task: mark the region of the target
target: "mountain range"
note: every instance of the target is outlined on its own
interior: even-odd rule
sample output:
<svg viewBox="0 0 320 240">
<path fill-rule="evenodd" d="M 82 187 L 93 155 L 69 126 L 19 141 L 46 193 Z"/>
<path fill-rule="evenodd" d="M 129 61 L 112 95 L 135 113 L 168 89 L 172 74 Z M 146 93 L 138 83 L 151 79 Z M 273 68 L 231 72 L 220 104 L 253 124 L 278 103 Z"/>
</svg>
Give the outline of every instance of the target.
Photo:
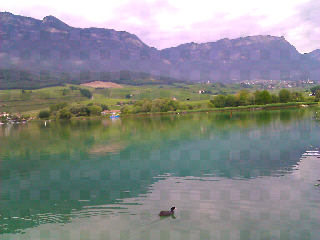
<svg viewBox="0 0 320 240">
<path fill-rule="evenodd" d="M 306 54 L 300 54 L 285 38 L 267 35 L 250 36 L 233 39 L 222 39 L 215 42 L 201 43 L 188 43 L 173 47 L 159 50 L 144 43 L 135 35 L 124 31 L 102 28 L 75 28 L 66 24 L 53 16 L 47 16 L 42 20 L 16 15 L 6 12 L 0 12 L 0 69 L 22 70 L 36 75 L 40 75 L 44 73 L 57 80 L 61 78 L 61 74 L 71 74 L 71 78 L 75 79 L 82 78 L 82 82 L 93 80 L 105 80 L 100 77 L 106 73 L 118 75 L 120 80 L 123 72 L 130 77 L 130 72 L 139 72 L 150 78 L 158 78 L 163 77 L 197 82 L 212 81 L 229 82 L 259 79 L 290 80 L 320 80 L 320 48 Z"/>
</svg>

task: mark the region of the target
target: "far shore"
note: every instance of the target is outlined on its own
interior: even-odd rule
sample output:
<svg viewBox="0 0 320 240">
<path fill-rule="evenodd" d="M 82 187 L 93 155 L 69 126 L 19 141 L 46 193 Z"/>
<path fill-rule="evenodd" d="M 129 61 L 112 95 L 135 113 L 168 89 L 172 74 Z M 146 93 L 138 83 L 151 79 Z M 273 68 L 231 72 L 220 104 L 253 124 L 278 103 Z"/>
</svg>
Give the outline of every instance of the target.
<svg viewBox="0 0 320 240">
<path fill-rule="evenodd" d="M 125 116 L 135 116 L 152 115 L 156 115 L 177 114 L 195 113 L 204 112 L 214 112 L 235 111 L 243 111 L 241 110 L 250 111 L 270 110 L 275 109 L 290 108 L 305 107 L 314 106 L 318 105 L 318 102 L 291 102 L 289 103 L 281 103 L 262 105 L 256 105 L 240 106 L 236 107 L 214 108 L 201 109 L 191 110 L 180 110 L 176 111 L 160 112 L 153 113 L 151 112 L 132 114 L 121 114 L 120 116 L 124 117 Z"/>
<path fill-rule="evenodd" d="M 318 102 L 291 102 L 289 103 L 282 103 L 262 105 L 258 105 L 240 106 L 236 107 L 214 108 L 201 109 L 191 110 L 183 110 L 163 112 L 149 112 L 132 114 L 120 114 L 120 117 L 143 116 L 150 115 L 155 115 L 182 114 L 193 113 L 208 112 L 241 111 L 245 110 L 246 111 L 255 111 L 268 110 L 288 108 L 307 107 L 312 106 L 316 107 L 317 104 L 318 106 Z M 105 115 L 103 116 L 89 116 L 73 117 L 69 120 L 77 120 L 98 119 L 108 118 L 111 116 L 109 115 Z M 56 121 L 56 119 L 34 119 L 32 120 L 28 120 L 32 122 L 39 121 L 45 122 L 43 121 Z"/>
</svg>

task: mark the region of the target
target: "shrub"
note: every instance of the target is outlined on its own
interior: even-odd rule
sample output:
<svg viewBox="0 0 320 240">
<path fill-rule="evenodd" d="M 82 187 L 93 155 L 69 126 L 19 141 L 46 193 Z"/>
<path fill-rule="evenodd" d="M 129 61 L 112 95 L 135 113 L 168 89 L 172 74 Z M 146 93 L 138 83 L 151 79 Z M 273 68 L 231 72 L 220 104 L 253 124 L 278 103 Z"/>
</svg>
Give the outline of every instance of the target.
<svg viewBox="0 0 320 240">
<path fill-rule="evenodd" d="M 5 116 L 1 116 L 0 119 L 1 124 L 2 123 L 6 123 L 7 121 L 7 117 Z"/>
<path fill-rule="evenodd" d="M 64 108 L 59 110 L 58 117 L 61 119 L 65 119 L 67 120 L 71 118 L 72 116 L 71 112 L 67 110 L 69 109 L 66 107 Z"/>
<path fill-rule="evenodd" d="M 311 87 L 310 90 L 314 95 L 316 94 L 317 90 L 320 90 L 320 85 L 316 85 L 318 86 Z"/>
<path fill-rule="evenodd" d="M 80 93 L 84 96 L 88 98 L 91 98 L 92 97 L 92 93 L 87 89 L 80 89 Z"/>
<path fill-rule="evenodd" d="M 88 108 L 90 112 L 90 116 L 100 116 L 102 111 L 102 107 L 100 106 L 92 105 L 94 106 L 89 106 Z"/>
<path fill-rule="evenodd" d="M 39 113 L 38 117 L 41 119 L 48 119 L 50 117 L 50 113 L 49 110 L 41 110 Z"/>
<path fill-rule="evenodd" d="M 76 116 L 88 116 L 90 115 L 90 111 L 87 106 L 86 106 L 82 103 L 80 104 L 74 105 L 69 108 L 69 111 Z"/>
<path fill-rule="evenodd" d="M 59 110 L 64 108 L 68 106 L 69 105 L 65 102 L 60 103 L 56 104 L 50 106 L 50 112 L 58 111 Z"/>
<path fill-rule="evenodd" d="M 281 103 L 285 103 L 290 101 L 292 97 L 291 93 L 290 91 L 286 89 L 282 89 L 279 93 L 279 98 Z"/>
<path fill-rule="evenodd" d="M 105 104 L 101 104 L 102 110 L 102 111 L 107 110 L 109 110 L 109 107 Z"/>
<path fill-rule="evenodd" d="M 261 104 L 267 104 L 271 102 L 271 96 L 267 90 L 263 90 L 260 95 L 260 100 Z"/>
<path fill-rule="evenodd" d="M 124 114 L 129 114 L 130 112 L 129 108 L 127 107 L 129 106 L 122 106 L 120 109 L 121 113 Z"/>
</svg>

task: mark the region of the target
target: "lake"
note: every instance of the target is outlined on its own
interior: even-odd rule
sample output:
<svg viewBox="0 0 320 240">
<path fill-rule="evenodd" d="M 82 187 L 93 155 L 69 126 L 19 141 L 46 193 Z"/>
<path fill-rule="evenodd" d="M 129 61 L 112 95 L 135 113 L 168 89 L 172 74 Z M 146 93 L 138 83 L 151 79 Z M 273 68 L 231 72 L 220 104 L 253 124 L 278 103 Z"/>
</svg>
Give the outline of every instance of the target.
<svg viewBox="0 0 320 240">
<path fill-rule="evenodd" d="M 0 125 L 0 239 L 281 239 L 320 239 L 320 187 L 316 186 L 320 177 L 320 160 L 318 150 L 320 145 L 319 122 L 312 107 L 276 110 L 232 112 L 218 112 L 166 115 L 122 117 L 118 119 L 96 119 L 65 122 L 31 122 Z M 158 215 L 161 210 L 170 210 L 171 206 L 176 206 L 175 214 L 161 219 Z"/>
</svg>

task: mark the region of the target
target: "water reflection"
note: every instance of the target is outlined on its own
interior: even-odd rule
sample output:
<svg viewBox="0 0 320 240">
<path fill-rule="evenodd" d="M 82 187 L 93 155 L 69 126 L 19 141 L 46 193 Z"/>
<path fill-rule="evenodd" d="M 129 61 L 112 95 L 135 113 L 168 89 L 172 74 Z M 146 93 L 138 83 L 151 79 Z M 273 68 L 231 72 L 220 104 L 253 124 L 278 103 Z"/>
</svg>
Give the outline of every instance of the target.
<svg viewBox="0 0 320 240">
<path fill-rule="evenodd" d="M 191 202 L 197 210 L 199 205 L 208 206 L 218 197 L 229 199 L 233 196 L 240 201 L 250 196 L 250 188 L 259 191 L 260 178 L 266 178 L 294 176 L 297 163 L 309 144 L 318 146 L 320 138 L 318 132 L 319 128 L 312 120 L 312 111 L 304 109 L 292 109 L 266 112 L 234 112 L 231 119 L 229 113 L 222 113 L 152 116 L 122 118 L 114 121 L 108 119 L 102 120 L 62 122 L 34 123 L 19 124 L 11 128 L 6 136 L 6 126 L 0 126 L 0 153 L 1 215 L 0 219 L 1 233 L 11 233 L 20 232 L 33 227 L 40 227 L 44 223 L 52 223 L 61 225 L 74 223 L 79 218 L 105 217 L 114 221 L 120 215 L 129 220 L 135 216 L 141 217 L 141 211 L 152 217 L 159 209 L 182 205 L 186 211 L 182 210 L 176 214 L 177 219 L 164 219 L 164 223 L 180 219 L 197 219 L 201 215 L 210 222 L 214 218 L 209 211 L 218 211 L 222 218 L 230 219 L 230 208 L 239 211 L 240 205 L 219 205 L 205 213 L 192 213 Z M 157 225 L 159 219 L 150 217 L 146 224 Z M 250 198 L 244 205 L 259 209 L 261 205 L 251 206 Z M 204 192 L 209 189 L 218 189 L 211 195 Z M 259 199 L 271 199 L 266 194 Z M 239 229 L 248 229 L 244 226 L 237 225 Z M 285 119 L 281 116 L 286 114 L 291 117 Z M 247 186 L 243 191 L 235 190 Z M 168 199 L 176 201 L 178 203 L 170 203 Z M 202 199 L 210 202 L 198 203 Z M 263 214 L 269 214 L 267 208 Z M 207 208 L 199 207 L 204 212 Z M 250 186 L 253 181 L 256 185 Z"/>
<path fill-rule="evenodd" d="M 299 167 L 278 176 L 260 177 L 249 179 L 235 177 L 231 179 L 215 174 L 205 174 L 200 177 L 188 176 L 180 177 L 170 174 L 164 174 L 157 177 L 153 184 L 149 186 L 147 192 L 133 197 L 125 197 L 116 203 L 91 206 L 85 206 L 81 210 L 73 209 L 67 219 L 63 219 L 63 214 L 52 212 L 37 215 L 39 224 L 46 222 L 34 230 L 25 230 L 26 234 L 19 236 L 12 236 L 12 239 L 27 239 L 46 229 L 60 229 L 40 239 L 58 238 L 60 233 L 70 233 L 66 236 L 72 239 L 71 230 L 82 229 L 78 238 L 97 239 L 112 239 L 116 238 L 133 239 L 180 239 L 182 235 L 184 239 L 279 239 L 283 238 L 304 239 L 318 239 L 318 227 L 319 222 L 318 211 L 320 200 L 318 188 L 313 186 L 315 179 L 319 177 L 320 167 L 317 157 L 307 156 L 299 161 Z M 179 206 L 174 215 L 163 219 L 158 216 L 159 210 L 168 208 L 172 205 Z"/>
</svg>

